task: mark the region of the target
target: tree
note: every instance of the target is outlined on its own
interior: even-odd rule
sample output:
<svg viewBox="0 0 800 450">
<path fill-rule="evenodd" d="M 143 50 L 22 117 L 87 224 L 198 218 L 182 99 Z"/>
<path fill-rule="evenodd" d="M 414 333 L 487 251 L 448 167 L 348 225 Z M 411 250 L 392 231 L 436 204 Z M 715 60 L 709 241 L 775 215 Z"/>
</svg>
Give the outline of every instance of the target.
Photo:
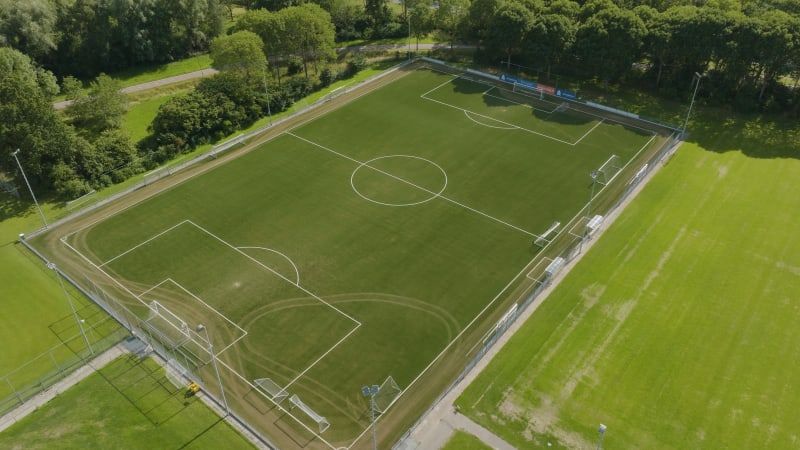
<svg viewBox="0 0 800 450">
<path fill-rule="evenodd" d="M 577 25 L 569 16 L 560 14 L 548 13 L 537 18 L 527 35 L 527 48 L 535 59 L 544 61 L 546 66 L 546 78 L 550 79 L 552 66 L 566 57 L 571 48 L 576 36 Z"/>
<path fill-rule="evenodd" d="M 69 193 L 58 188 L 54 171 L 57 165 L 74 166 L 76 148 L 83 148 L 87 143 L 76 135 L 73 129 L 60 120 L 52 106 L 53 97 L 58 91 L 58 87 L 52 74 L 34 66 L 30 58 L 15 50 L 8 48 L 0 48 L 0 118 L 0 161 L 6 162 L 12 158 L 10 154 L 19 148 L 19 157 L 32 184 L 48 189 L 56 187 L 59 193 Z M 10 175 L 21 182 L 21 175 L 16 171 L 11 171 Z"/>
<path fill-rule="evenodd" d="M 66 109 L 66 113 L 70 119 L 71 124 L 85 132 L 88 139 L 93 140 L 103 132 L 107 130 L 120 128 L 124 116 L 127 111 L 128 99 L 120 90 L 121 86 L 119 82 L 104 74 L 100 74 L 91 84 L 89 93 L 85 95 L 80 95 L 75 98 L 70 106 Z"/>
<path fill-rule="evenodd" d="M 595 11 L 578 29 L 576 35 L 575 48 L 581 64 L 607 81 L 616 81 L 629 71 L 633 63 L 640 58 L 645 32 L 643 21 L 631 11 L 621 9 L 610 3 L 601 0 L 584 5 L 591 11 Z M 585 11 L 580 14 L 585 17 Z"/>
<path fill-rule="evenodd" d="M 56 32 L 55 28 L 57 17 L 54 3 L 46 0 L 0 0 L 0 46 L 10 46 L 37 60 L 41 60 L 56 48 Z"/>
<path fill-rule="evenodd" d="M 503 0 L 499 5 L 494 15 L 489 23 L 489 27 L 487 31 L 487 46 L 491 49 L 497 49 L 503 52 L 507 59 L 507 63 L 510 68 L 511 56 L 520 52 L 529 32 L 533 26 L 535 19 L 533 13 L 519 2 L 512 0 Z"/>
<path fill-rule="evenodd" d="M 260 78 L 266 64 L 262 40 L 258 35 L 250 31 L 239 31 L 232 34 L 218 37 L 211 42 L 211 50 L 212 66 L 219 70 L 229 71 L 237 73 L 251 83 Z"/>
<path fill-rule="evenodd" d="M 264 52 L 268 61 L 277 59 L 285 56 L 290 53 L 289 46 L 287 39 L 285 19 L 285 14 L 270 11 L 263 9 L 254 10 L 248 11 L 241 15 L 233 28 L 234 31 L 250 31 L 258 35 L 261 39 L 263 44 Z M 276 74 L 280 83 L 280 70 L 275 64 Z"/>
<path fill-rule="evenodd" d="M 453 49 L 454 42 L 457 38 L 460 30 L 461 25 L 469 12 L 470 0 L 440 0 L 438 9 L 435 15 L 436 21 L 439 27 L 448 32 L 450 39 L 450 48 Z"/>
<path fill-rule="evenodd" d="M 432 5 L 427 1 L 420 1 L 409 8 L 409 16 L 411 31 L 416 40 L 416 49 L 419 50 L 419 40 L 424 37 L 433 30 L 433 12 Z"/>
<path fill-rule="evenodd" d="M 280 12 L 284 19 L 286 33 L 285 37 L 289 52 L 301 56 L 303 61 L 305 75 L 308 80 L 308 70 L 307 63 L 312 62 L 317 72 L 317 61 L 322 60 L 327 60 L 335 56 L 335 32 L 329 13 L 315 4 L 310 3 L 300 6 L 286 8 Z"/>
<path fill-rule="evenodd" d="M 387 0 L 365 0 L 365 14 L 368 19 L 370 25 L 374 32 L 392 21 L 392 14 Z"/>
</svg>

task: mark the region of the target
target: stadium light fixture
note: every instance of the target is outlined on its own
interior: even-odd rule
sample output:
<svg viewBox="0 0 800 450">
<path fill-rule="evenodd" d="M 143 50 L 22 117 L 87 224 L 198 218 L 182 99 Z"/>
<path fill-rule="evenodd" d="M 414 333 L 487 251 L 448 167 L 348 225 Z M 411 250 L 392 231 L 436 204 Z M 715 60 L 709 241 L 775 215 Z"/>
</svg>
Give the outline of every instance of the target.
<svg viewBox="0 0 800 450">
<path fill-rule="evenodd" d="M 208 331 L 206 327 L 202 324 L 198 324 L 195 328 L 197 332 L 205 332 L 206 341 L 208 345 L 208 350 L 212 358 L 212 362 L 218 382 L 220 390 L 220 395 L 225 409 L 226 415 L 230 415 L 230 411 L 225 395 L 223 386 L 217 364 L 216 357 L 213 349 L 213 345 L 210 339 Z"/>
<path fill-rule="evenodd" d="M 375 415 L 376 406 L 375 403 L 375 396 L 379 390 L 379 385 L 373 385 L 371 386 L 366 386 L 362 387 L 361 391 L 363 396 L 370 398 L 370 407 L 372 427 L 373 441 L 373 449 L 376 450 L 377 448 L 376 422 Z"/>
<path fill-rule="evenodd" d="M 78 326 L 86 346 L 89 351 L 90 355 L 93 356 L 94 352 L 92 347 L 88 339 L 83 326 L 84 321 L 79 318 L 76 310 L 66 289 L 62 279 L 61 274 L 54 263 L 48 262 L 46 267 L 54 271 L 59 282 L 68 304 L 75 320 Z"/>
<path fill-rule="evenodd" d="M 18 149 L 11 154 L 15 159 L 20 171 L 27 186 L 40 216 L 44 225 L 44 229 L 48 229 L 48 224 L 35 196 L 31 186 L 22 167 L 17 154 L 21 151 Z"/>
<path fill-rule="evenodd" d="M 598 433 L 599 433 L 599 437 L 596 450 L 601 450 L 602 446 L 602 443 L 604 435 L 607 429 L 606 425 L 605 425 L 601 423 L 599 426 Z"/>
<path fill-rule="evenodd" d="M 688 124 L 695 99 L 700 84 L 700 80 L 705 76 L 697 72 L 695 72 L 693 76 L 692 81 L 697 79 L 691 99 L 689 107 L 685 121 L 682 128 L 682 134 L 685 134 Z"/>
</svg>

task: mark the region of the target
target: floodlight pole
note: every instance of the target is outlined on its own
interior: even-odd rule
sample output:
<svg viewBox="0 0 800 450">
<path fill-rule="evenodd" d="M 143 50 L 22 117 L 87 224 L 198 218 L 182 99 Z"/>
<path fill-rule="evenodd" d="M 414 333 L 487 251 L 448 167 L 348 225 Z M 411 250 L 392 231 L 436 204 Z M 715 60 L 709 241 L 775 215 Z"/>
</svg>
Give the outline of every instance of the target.
<svg viewBox="0 0 800 450">
<path fill-rule="evenodd" d="M 601 450 L 602 446 L 602 442 L 603 440 L 604 434 L 607 429 L 606 425 L 605 425 L 601 423 L 598 430 L 599 436 L 599 437 L 596 449 Z"/>
<path fill-rule="evenodd" d="M 213 349 L 213 345 L 209 338 L 209 334 L 206 327 L 202 324 L 198 324 L 196 327 L 196 331 L 204 331 L 206 339 L 208 346 L 208 350 L 212 358 L 213 365 L 220 389 L 220 393 L 223 403 L 225 409 L 226 415 L 230 415 L 230 411 L 225 395 L 223 386 L 217 364 L 216 357 Z"/>
<path fill-rule="evenodd" d="M 366 386 L 362 387 L 362 395 L 370 397 L 370 407 L 372 427 L 373 443 L 373 449 L 377 450 L 377 436 L 376 427 L 375 412 L 376 408 L 375 401 L 375 396 L 379 390 L 379 385 L 373 385 L 371 386 Z"/>
<path fill-rule="evenodd" d="M 267 107 L 269 119 L 269 124 L 272 125 L 271 109 L 267 78 L 267 62 L 266 59 L 263 63 L 263 71 L 262 69 L 264 86 L 267 102 Z"/>
<path fill-rule="evenodd" d="M 21 151 L 18 149 L 11 154 L 15 159 L 20 171 L 27 186 L 40 216 L 44 225 L 44 228 L 47 229 L 48 227 L 45 217 L 35 196 L 31 186 L 29 182 L 18 158 L 18 153 Z"/>
<path fill-rule="evenodd" d="M 685 134 L 688 124 L 695 99 L 699 86 L 701 78 L 705 75 L 695 72 L 693 76 L 692 81 L 694 81 L 696 77 L 697 80 L 690 103 L 686 118 L 682 128 L 682 134 Z"/>
<path fill-rule="evenodd" d="M 62 279 L 59 271 L 54 263 L 48 261 L 47 267 L 55 272 L 56 276 L 59 281 L 61 287 L 71 311 L 80 331 L 84 341 L 88 349 L 91 356 L 93 356 L 94 352 L 83 327 L 83 320 L 79 319 L 77 312 L 66 289 Z"/>
<path fill-rule="evenodd" d="M 408 53 L 407 57 L 410 62 L 411 58 L 411 30 L 410 11 L 406 8 L 406 12 L 408 24 L 408 49 L 407 53 Z"/>
</svg>

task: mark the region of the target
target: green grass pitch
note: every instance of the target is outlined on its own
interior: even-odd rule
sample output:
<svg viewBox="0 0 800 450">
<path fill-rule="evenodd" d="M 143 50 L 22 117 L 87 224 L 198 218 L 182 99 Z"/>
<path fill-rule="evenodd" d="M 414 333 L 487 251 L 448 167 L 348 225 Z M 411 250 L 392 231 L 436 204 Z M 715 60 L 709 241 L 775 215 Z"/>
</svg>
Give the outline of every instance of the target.
<svg viewBox="0 0 800 450">
<path fill-rule="evenodd" d="M 658 146 L 660 138 L 647 130 L 632 128 L 476 82 L 429 70 L 418 70 L 357 98 L 330 113 L 315 117 L 217 168 L 106 217 L 83 219 L 37 239 L 35 243 L 76 272 L 91 273 L 95 280 L 145 303 L 155 300 L 185 321 L 189 329 L 204 323 L 219 357 L 228 400 L 237 412 L 283 446 L 348 446 L 365 435 L 369 425 L 369 405 L 360 388 L 393 377 L 402 390 L 414 384 L 445 351 L 465 354 L 474 342 L 453 344 L 457 338 L 503 305 L 509 286 L 524 280 L 525 268 L 540 250 L 532 242 L 554 222 L 568 223 L 582 211 L 593 186 L 589 174 L 615 153 L 625 164 Z M 247 383 L 269 377 L 330 422 L 330 428 L 319 436 L 308 416 L 285 401 L 278 409 Z M 395 440 L 432 398 L 403 396 L 399 425 L 385 433 L 387 442 Z M 201 344 L 205 336 L 189 331 L 194 341 L 188 359 L 210 375 L 209 356 Z M 154 315 L 141 305 L 133 308 L 144 318 Z M 435 376 L 441 384 L 455 376 L 450 372 Z M 180 334 L 166 337 L 177 344 Z"/>
<path fill-rule="evenodd" d="M 44 449 L 56 447 L 60 449 L 113 448 L 136 449 L 176 448 L 195 449 L 250 449 L 255 448 L 201 401 L 198 396 L 186 397 L 184 389 L 174 387 L 165 377 L 163 369 L 150 359 L 141 360 L 133 355 L 119 357 L 0 434 L 0 448 Z"/>
<path fill-rule="evenodd" d="M 566 448 L 588 448 L 597 442 L 599 423 L 607 425 L 604 448 L 695 449 L 798 448 L 800 373 L 797 369 L 800 312 L 796 294 L 800 288 L 800 243 L 795 224 L 800 208 L 793 195 L 800 175 L 798 160 L 749 158 L 738 152 L 714 153 L 686 143 L 674 157 L 508 343 L 487 368 L 458 399 L 460 409 L 519 448 L 543 447 L 549 439 Z"/>
</svg>

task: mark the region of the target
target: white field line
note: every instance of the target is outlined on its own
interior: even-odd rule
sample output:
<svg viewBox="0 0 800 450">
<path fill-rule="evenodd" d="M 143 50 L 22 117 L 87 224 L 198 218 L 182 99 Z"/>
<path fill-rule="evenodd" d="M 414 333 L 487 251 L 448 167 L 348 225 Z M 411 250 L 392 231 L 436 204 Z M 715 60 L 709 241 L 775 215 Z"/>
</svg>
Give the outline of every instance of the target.
<svg viewBox="0 0 800 450">
<path fill-rule="evenodd" d="M 499 126 L 489 125 L 483 122 L 478 121 L 471 117 L 471 113 L 465 110 L 464 113 L 467 118 L 473 122 L 481 126 L 487 127 L 488 128 L 504 130 L 513 130 L 517 129 L 515 127 L 503 126 Z"/>
<path fill-rule="evenodd" d="M 604 122 L 605 119 L 602 119 L 596 124 L 582 136 L 575 142 L 575 146 L 579 143 L 591 133 Z"/>
<path fill-rule="evenodd" d="M 279 251 L 270 248 L 257 246 L 242 246 L 238 249 L 256 249 L 268 251 L 275 253 L 281 256 L 289 262 L 292 266 L 295 272 L 296 276 L 296 280 L 295 284 L 299 285 L 300 281 L 300 275 L 299 270 L 297 266 L 293 261 L 293 260 L 286 255 Z"/>
<path fill-rule="evenodd" d="M 494 89 L 501 89 L 494 87 L 490 89 L 483 93 L 483 95 L 500 100 L 518 106 L 524 107 L 532 110 L 541 112 L 547 114 L 551 114 L 555 113 L 559 105 L 556 104 L 547 100 L 539 100 L 540 102 L 549 103 L 555 105 L 552 110 L 547 110 L 535 107 L 531 105 L 526 104 L 517 102 L 506 98 L 494 95 L 487 94 Z"/>
<path fill-rule="evenodd" d="M 368 165 L 368 164 L 360 161 L 317 143 L 289 132 L 285 133 L 312 145 L 363 166 L 401 182 L 430 194 L 489 219 L 526 234 L 532 237 L 540 237 L 535 234 L 478 210 L 432 191 L 426 188 L 417 185 L 412 182 L 379 169 Z"/>
<path fill-rule="evenodd" d="M 472 111 L 451 104 L 427 97 L 423 94 L 421 98 L 458 110 L 466 112 L 481 117 L 487 118 L 498 122 L 510 127 L 546 138 L 557 142 L 572 146 L 576 144 L 559 139 L 546 134 L 535 131 L 509 123 Z"/>
<path fill-rule="evenodd" d="M 299 289 L 309 296 L 313 298 L 354 322 L 357 326 L 361 327 L 361 322 L 351 316 L 300 285 L 295 283 L 283 275 L 275 271 L 275 270 L 243 252 L 239 249 L 211 232 L 190 220 L 186 220 L 186 221 L 215 239 L 232 249 L 236 252 L 285 281 L 291 284 Z"/>
<path fill-rule="evenodd" d="M 230 373 L 239 378 L 241 382 L 251 387 L 253 391 L 257 393 L 270 402 L 281 411 L 293 419 L 308 432 L 309 432 L 326 445 L 333 450 L 337 449 L 340 447 L 335 447 L 329 442 L 318 432 L 308 426 L 301 420 L 294 415 L 290 409 L 285 408 L 280 404 L 267 395 L 260 389 L 254 385 L 252 381 L 245 378 L 237 371 L 220 359 L 216 362 L 227 369 Z"/>
<path fill-rule="evenodd" d="M 304 370 L 297 374 L 297 376 L 287 383 L 284 387 L 285 389 L 292 385 L 299 379 L 302 377 L 318 363 L 347 339 L 356 331 L 360 328 L 361 324 L 360 323 L 352 329 L 344 336 L 314 361 Z"/>
<path fill-rule="evenodd" d="M 247 336 L 248 332 L 240 327 L 238 324 L 228 318 L 218 310 L 205 302 L 199 297 L 171 278 L 167 278 L 155 286 L 140 294 L 143 296 L 158 287 L 168 282 L 171 283 L 183 291 L 205 307 L 220 317 L 225 321 L 241 332 L 241 334 L 228 345 L 216 353 L 220 354 L 240 340 Z"/>
<path fill-rule="evenodd" d="M 531 267 L 531 265 L 538 258 L 535 255 L 496 295 L 451 341 L 409 384 L 406 388 L 402 390 L 398 397 L 402 396 L 405 392 L 415 384 L 429 371 L 432 366 L 448 352 L 453 345 L 466 331 L 470 329 L 479 318 L 484 315 L 487 310 L 523 275 L 527 278 L 527 274 L 531 272 L 539 263 Z M 654 133 L 653 135 L 628 162 L 620 171 L 621 172 L 645 150 L 656 137 Z M 582 207 L 568 223 L 572 223 L 584 212 Z M 565 227 L 553 239 L 564 232 Z M 606 189 L 604 185 L 597 194 Z"/>
<path fill-rule="evenodd" d="M 164 230 L 152 236 L 146 240 L 110 259 L 100 264 L 98 267 L 104 266 L 127 254 L 152 241 L 167 233 L 180 226 L 186 223 L 188 221 L 184 220 L 171 227 Z"/>
</svg>

